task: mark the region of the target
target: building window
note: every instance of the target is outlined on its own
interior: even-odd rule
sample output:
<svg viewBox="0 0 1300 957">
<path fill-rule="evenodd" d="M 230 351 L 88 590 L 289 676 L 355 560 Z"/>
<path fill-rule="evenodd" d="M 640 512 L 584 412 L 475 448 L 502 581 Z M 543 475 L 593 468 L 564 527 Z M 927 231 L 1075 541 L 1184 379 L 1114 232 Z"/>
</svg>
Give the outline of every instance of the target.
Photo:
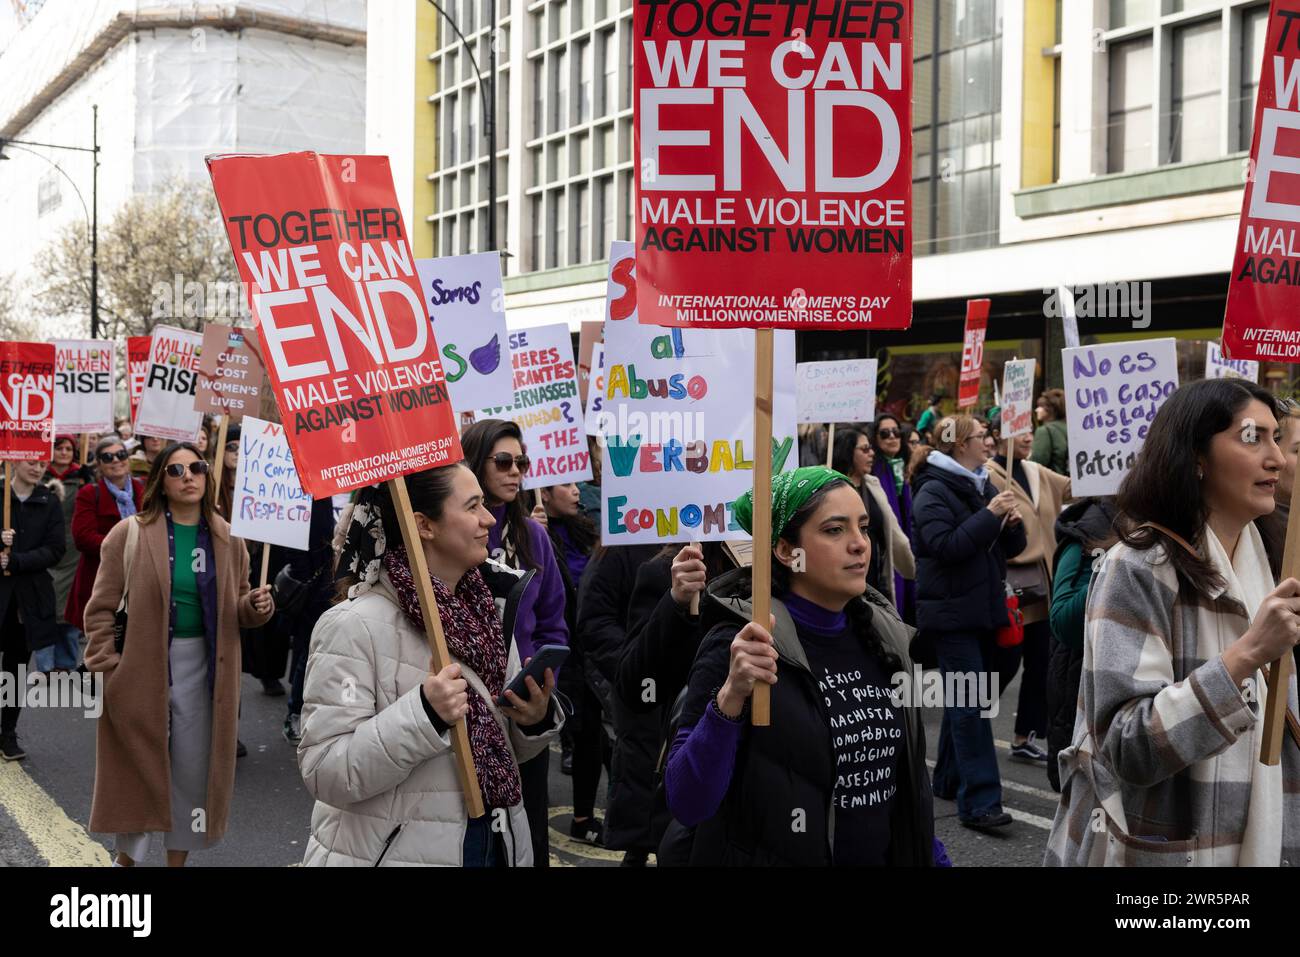
<svg viewBox="0 0 1300 957">
<path fill-rule="evenodd" d="M 1154 116 L 1152 105 L 1152 38 L 1148 37 L 1112 44 L 1109 51 L 1108 172 L 1121 172 L 1150 168 L 1154 162 L 1151 148 Z"/>
<path fill-rule="evenodd" d="M 543 198 L 541 194 L 535 194 L 530 199 L 530 215 L 532 231 L 532 239 L 530 261 L 530 271 L 538 271 L 542 269 L 543 237 L 543 227 L 544 223 L 542 206 Z"/>
<path fill-rule="evenodd" d="M 552 190 L 549 196 L 549 205 L 551 220 L 551 243 L 548 249 L 547 262 L 548 268 L 557 268 L 565 265 L 564 258 L 566 247 L 566 210 L 564 202 L 564 189 Z"/>
<path fill-rule="evenodd" d="M 990 0 L 940 0 L 915 5 L 914 41 L 913 134 L 914 247 L 918 255 L 986 248 L 997 243 L 999 217 L 996 190 L 1000 181 L 1001 59 L 1001 4 Z"/>
<path fill-rule="evenodd" d="M 1169 162 L 1189 162 L 1214 158 L 1220 155 L 1220 113 L 1221 95 L 1219 69 L 1207 69 L 1207 64 L 1216 63 L 1219 53 L 1221 31 L 1219 20 L 1215 19 L 1176 29 L 1173 34 Z"/>
<path fill-rule="evenodd" d="M 1109 8 L 1110 10 L 1109 27 L 1113 29 L 1132 26 L 1151 21 L 1157 14 L 1157 0 L 1110 0 Z M 1178 3 L 1178 0 L 1170 0 L 1171 3 Z"/>
<path fill-rule="evenodd" d="M 570 260 L 573 265 L 590 261 L 590 228 L 591 214 L 588 200 L 589 188 L 586 182 L 575 185 L 571 191 L 572 197 L 572 218 L 576 223 L 574 234 L 574 245 Z"/>
<path fill-rule="evenodd" d="M 454 94 L 449 96 L 444 100 L 446 112 L 446 141 L 445 162 L 449 165 L 455 165 L 458 161 L 457 141 L 458 135 L 458 99 Z"/>
<path fill-rule="evenodd" d="M 591 40 L 584 40 L 578 44 L 578 61 L 579 67 L 577 109 L 577 123 L 585 123 L 592 115 L 593 55 Z"/>
<path fill-rule="evenodd" d="M 1257 93 L 1263 62 L 1263 53 L 1268 21 L 1268 4 L 1242 11 L 1241 46 L 1241 70 L 1239 106 L 1239 133 L 1238 150 L 1250 151 L 1252 145 Z"/>
<path fill-rule="evenodd" d="M 545 115 L 544 102 L 544 59 L 539 57 L 532 62 L 533 101 L 532 134 L 534 138 L 542 136 L 544 132 L 544 119 Z"/>
<path fill-rule="evenodd" d="M 464 159 L 468 161 L 473 159 L 479 154 L 479 145 L 477 137 L 478 93 L 476 89 L 468 89 L 466 93 L 465 115 L 466 123 L 466 137 L 464 145 Z"/>
<path fill-rule="evenodd" d="M 608 255 L 609 244 L 613 240 L 614 220 L 615 215 L 612 177 L 604 177 L 597 181 L 597 191 L 595 197 L 596 207 L 593 211 L 593 219 L 596 231 L 594 245 L 594 253 L 597 258 L 603 258 Z"/>
<path fill-rule="evenodd" d="M 618 63 L 616 41 L 616 29 L 611 29 L 600 34 L 601 53 L 603 76 L 602 95 L 600 107 L 602 116 L 612 114 L 617 108 Z"/>
<path fill-rule="evenodd" d="M 550 25 L 549 30 L 549 38 L 552 43 L 568 33 L 567 14 L 567 3 L 563 0 L 552 2 L 549 6 Z"/>
<path fill-rule="evenodd" d="M 551 60 L 552 68 L 550 80 L 551 84 L 551 117 L 550 128 L 552 132 L 562 130 L 567 126 L 568 74 L 568 60 L 567 51 L 561 50 L 553 54 Z"/>
</svg>

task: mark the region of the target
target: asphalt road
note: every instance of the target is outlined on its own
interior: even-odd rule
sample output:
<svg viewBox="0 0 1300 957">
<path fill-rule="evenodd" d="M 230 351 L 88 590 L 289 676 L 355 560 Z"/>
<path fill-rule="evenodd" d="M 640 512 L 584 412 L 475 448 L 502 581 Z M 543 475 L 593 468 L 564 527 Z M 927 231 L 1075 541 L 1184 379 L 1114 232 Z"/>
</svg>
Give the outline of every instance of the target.
<svg viewBox="0 0 1300 957">
<path fill-rule="evenodd" d="M 95 721 L 78 710 L 27 709 L 19 725 L 20 738 L 30 757 L 17 764 L 0 763 L 0 865 L 108 865 L 108 839 L 86 834 L 93 785 Z M 305 847 L 313 801 L 301 783 L 293 748 L 281 736 L 286 699 L 264 696 L 259 682 L 245 676 L 240 736 L 250 753 L 238 762 L 230 829 L 225 839 L 213 849 L 191 855 L 191 865 L 281 867 L 299 865 Z M 971 831 L 958 824 L 955 803 L 935 799 L 936 831 L 957 866 L 1039 865 L 1056 802 L 1043 768 L 1010 761 L 1009 756 L 1018 680 L 1004 692 L 1000 713 L 993 719 L 1004 788 L 1004 807 L 1017 819 L 1011 826 L 992 836 Z M 579 844 L 567 838 L 572 802 L 572 780 L 559 772 L 558 744 L 552 757 L 550 778 L 552 866 L 618 866 L 621 853 Z M 941 712 L 927 708 L 925 717 L 931 760 L 936 750 Z M 156 840 L 148 864 L 162 863 L 161 842 Z M 605 807 L 605 782 L 602 778 L 597 807 Z"/>
</svg>

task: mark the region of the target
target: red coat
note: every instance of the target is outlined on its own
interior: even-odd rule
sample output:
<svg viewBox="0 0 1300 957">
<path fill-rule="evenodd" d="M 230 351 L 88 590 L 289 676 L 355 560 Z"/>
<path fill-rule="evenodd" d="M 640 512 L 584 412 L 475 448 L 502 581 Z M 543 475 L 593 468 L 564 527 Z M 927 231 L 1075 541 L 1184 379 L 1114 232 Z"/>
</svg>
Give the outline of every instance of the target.
<svg viewBox="0 0 1300 957">
<path fill-rule="evenodd" d="M 64 613 L 65 620 L 84 632 L 83 612 L 91 596 L 100 561 L 100 550 L 104 539 L 110 530 L 121 520 L 115 499 L 105 484 L 105 480 L 101 478 L 85 485 L 77 492 L 72 521 L 73 542 L 81 554 Z M 139 478 L 132 478 L 136 509 L 140 508 L 145 484 Z"/>
</svg>

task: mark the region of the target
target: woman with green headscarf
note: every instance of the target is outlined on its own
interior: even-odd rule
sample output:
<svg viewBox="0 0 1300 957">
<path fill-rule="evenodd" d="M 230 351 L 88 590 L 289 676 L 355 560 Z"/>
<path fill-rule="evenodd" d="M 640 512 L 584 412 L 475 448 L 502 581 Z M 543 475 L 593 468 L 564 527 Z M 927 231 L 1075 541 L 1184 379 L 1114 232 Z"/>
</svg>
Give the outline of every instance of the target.
<svg viewBox="0 0 1300 957">
<path fill-rule="evenodd" d="M 706 589 L 700 614 L 712 623 L 696 658 L 664 776 L 668 805 L 677 821 L 695 829 L 691 865 L 873 865 L 928 866 L 947 860 L 934 836 L 932 803 L 920 713 L 892 690 L 913 677 L 907 650 L 910 633 L 886 599 L 866 589 L 870 554 L 867 511 L 861 496 L 842 475 L 820 465 L 778 474 L 772 482 L 772 621 L 767 628 L 751 622 L 751 576 L 748 567 L 718 577 Z M 771 686 L 771 726 L 753 729 L 748 722 L 748 698 L 759 681 Z M 746 531 L 752 530 L 752 492 L 735 502 L 733 516 Z"/>
</svg>

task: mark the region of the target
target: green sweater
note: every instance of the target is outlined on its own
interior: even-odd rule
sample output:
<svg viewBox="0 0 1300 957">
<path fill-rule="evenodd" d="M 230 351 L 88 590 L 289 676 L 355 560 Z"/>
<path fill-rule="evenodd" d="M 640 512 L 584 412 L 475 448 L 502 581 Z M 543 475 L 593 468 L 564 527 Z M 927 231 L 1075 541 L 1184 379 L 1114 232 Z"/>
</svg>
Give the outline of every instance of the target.
<svg viewBox="0 0 1300 957">
<path fill-rule="evenodd" d="M 1051 633 L 1064 645 L 1073 650 L 1082 650 L 1084 639 L 1084 620 L 1093 563 L 1087 561 L 1081 544 L 1075 540 L 1062 545 L 1054 576 L 1049 616 Z"/>
<path fill-rule="evenodd" d="M 173 523 L 175 556 L 172 579 L 172 597 L 176 610 L 174 638 L 192 638 L 205 636 L 203 615 L 193 563 L 197 544 L 198 526 Z"/>
</svg>

